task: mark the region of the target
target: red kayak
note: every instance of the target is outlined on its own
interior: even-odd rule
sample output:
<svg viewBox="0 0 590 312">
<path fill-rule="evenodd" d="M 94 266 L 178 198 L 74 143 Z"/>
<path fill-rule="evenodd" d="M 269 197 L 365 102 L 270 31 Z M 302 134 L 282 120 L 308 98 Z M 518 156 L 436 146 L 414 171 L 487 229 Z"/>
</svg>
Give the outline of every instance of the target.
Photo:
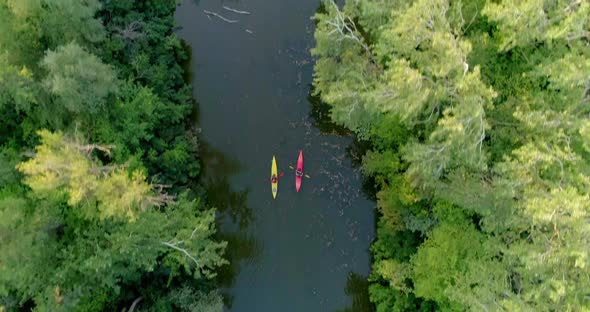
<svg viewBox="0 0 590 312">
<path fill-rule="evenodd" d="M 296 176 L 296 191 L 299 192 L 301 186 L 303 175 L 303 154 L 301 149 L 300 151 L 297 163 Z"/>
</svg>

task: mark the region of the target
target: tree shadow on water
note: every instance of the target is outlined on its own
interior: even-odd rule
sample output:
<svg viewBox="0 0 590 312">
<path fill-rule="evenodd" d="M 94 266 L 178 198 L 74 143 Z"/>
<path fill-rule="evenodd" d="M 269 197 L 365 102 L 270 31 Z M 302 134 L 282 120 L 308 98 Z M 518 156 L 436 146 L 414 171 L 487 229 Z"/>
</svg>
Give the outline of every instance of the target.
<svg viewBox="0 0 590 312">
<path fill-rule="evenodd" d="M 201 179 L 201 183 L 206 193 L 205 196 L 209 205 L 217 209 L 218 215 L 230 217 L 233 222 L 239 225 L 240 229 L 245 229 L 253 219 L 252 209 L 247 205 L 247 201 L 249 190 L 233 191 L 230 182 L 230 177 L 238 173 L 241 170 L 239 162 L 235 159 L 231 159 L 225 155 L 220 151 L 213 148 L 205 142 L 201 142 L 201 148 L 200 153 L 203 165 L 203 169 Z"/>
<path fill-rule="evenodd" d="M 348 276 L 346 285 L 345 292 L 352 300 L 352 305 L 349 307 L 335 311 L 336 312 L 371 312 L 375 311 L 375 306 L 370 302 L 368 289 L 369 283 L 366 277 L 358 273 L 350 272 Z"/>
<path fill-rule="evenodd" d="M 360 140 L 353 132 L 346 128 L 333 122 L 331 116 L 331 106 L 321 100 L 319 95 L 315 94 L 313 86 L 310 86 L 310 91 L 308 96 L 308 100 L 311 105 L 310 115 L 314 122 L 314 126 L 319 129 L 322 133 L 340 136 L 349 136 L 353 138 L 352 142 L 346 149 L 347 156 L 351 160 L 353 167 L 357 168 L 362 166 L 362 158 L 372 147 L 371 142 L 364 140 Z M 371 177 L 363 176 L 362 181 L 362 190 L 366 198 L 370 200 L 376 200 L 376 196 L 377 190 L 374 179 Z"/>
<path fill-rule="evenodd" d="M 225 306 L 231 309 L 233 297 L 229 290 L 233 285 L 240 270 L 240 264 L 245 261 L 251 262 L 256 261 L 262 251 L 262 245 L 251 235 L 244 233 L 253 218 L 252 210 L 247 203 L 249 190 L 237 191 L 233 190 L 229 179 L 241 170 L 240 161 L 229 157 L 205 142 L 201 141 L 200 152 L 203 168 L 200 182 L 208 205 L 217 209 L 217 230 L 216 239 L 228 242 L 225 252 L 224 257 L 229 263 L 219 268 L 216 277 L 217 284 L 222 290 Z M 238 227 L 224 226 L 227 219 L 231 220 L 231 224 Z"/>
<path fill-rule="evenodd" d="M 326 103 L 321 100 L 319 95 L 315 94 L 313 85 L 310 85 L 309 92 L 307 100 L 311 105 L 310 115 L 314 122 L 314 126 L 319 129 L 322 133 L 327 134 L 332 134 L 342 136 L 353 135 L 352 131 L 349 130 L 343 126 L 337 124 L 332 121 L 331 116 L 331 107 Z"/>
<path fill-rule="evenodd" d="M 217 284 L 222 288 L 221 292 L 224 300 L 224 303 L 227 308 L 231 308 L 233 303 L 233 296 L 229 290 L 233 285 L 240 271 L 240 263 L 244 261 L 253 262 L 257 260 L 262 252 L 263 247 L 253 236 L 240 232 L 222 232 L 217 234 L 219 239 L 228 242 L 226 250 L 225 257 L 230 263 L 219 268 L 217 278 Z"/>
<path fill-rule="evenodd" d="M 353 142 L 346 148 L 347 155 L 351 159 L 353 167 L 361 167 L 364 155 L 373 148 L 369 141 L 360 140 L 356 137 Z M 373 201 L 377 201 L 377 196 L 378 188 L 374 176 L 362 175 L 361 189 L 366 198 Z"/>
</svg>

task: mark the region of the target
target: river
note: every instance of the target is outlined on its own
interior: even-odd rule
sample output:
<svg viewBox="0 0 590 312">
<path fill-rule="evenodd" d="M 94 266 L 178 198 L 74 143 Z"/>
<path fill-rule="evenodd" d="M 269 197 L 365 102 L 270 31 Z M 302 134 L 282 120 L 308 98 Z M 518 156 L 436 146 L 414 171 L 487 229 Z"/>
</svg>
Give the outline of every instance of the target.
<svg viewBox="0 0 590 312">
<path fill-rule="evenodd" d="M 206 187 L 210 202 L 219 210 L 220 236 L 230 242 L 227 257 L 234 262 L 220 273 L 219 280 L 225 294 L 227 311 L 335 311 L 351 308 L 354 300 L 358 311 L 359 302 L 366 300 L 365 279 L 369 272 L 370 258 L 369 248 L 374 236 L 374 202 L 363 193 L 361 172 L 350 156 L 351 136 L 317 126 L 322 122 L 321 111 L 313 108 L 309 95 L 313 69 L 310 50 L 313 46 L 314 23 L 310 18 L 319 7 L 318 0 L 250 0 L 244 1 L 184 0 L 177 10 L 176 19 L 181 28 L 178 33 L 192 48 L 191 74 L 195 97 L 198 101 L 203 155 L 203 183 Z M 289 166 L 294 166 L 300 149 L 304 151 L 306 177 L 300 193 L 295 192 L 294 173 Z M 279 172 L 283 172 L 276 200 L 272 198 L 269 178 L 272 155 L 277 157 Z M 229 23 L 213 15 L 205 15 L 204 10 L 214 12 L 236 23 Z M 247 15 L 229 11 L 222 6 L 252 13 Z"/>
</svg>

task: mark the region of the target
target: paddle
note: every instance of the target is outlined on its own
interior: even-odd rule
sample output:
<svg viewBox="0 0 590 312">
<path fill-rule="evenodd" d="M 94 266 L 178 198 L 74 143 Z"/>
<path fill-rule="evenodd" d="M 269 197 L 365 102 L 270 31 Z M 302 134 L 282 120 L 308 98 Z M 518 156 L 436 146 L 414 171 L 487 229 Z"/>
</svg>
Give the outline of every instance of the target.
<svg viewBox="0 0 590 312">
<path fill-rule="evenodd" d="M 305 177 L 309 179 L 311 178 L 308 174 L 304 174 L 304 178 Z M 291 165 L 289 165 L 289 167 L 291 170 L 295 170 L 295 168 Z"/>
</svg>

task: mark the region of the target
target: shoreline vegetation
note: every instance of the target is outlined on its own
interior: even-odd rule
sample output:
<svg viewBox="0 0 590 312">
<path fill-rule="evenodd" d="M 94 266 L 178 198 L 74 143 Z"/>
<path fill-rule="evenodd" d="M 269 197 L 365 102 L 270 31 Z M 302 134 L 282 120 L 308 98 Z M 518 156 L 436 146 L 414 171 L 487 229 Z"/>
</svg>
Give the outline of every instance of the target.
<svg viewBox="0 0 590 312">
<path fill-rule="evenodd" d="M 330 106 L 329 113 L 334 122 L 353 131 L 360 139 L 371 142 L 371 148 L 362 158 L 364 175 L 377 187 L 377 237 L 371 248 L 373 261 L 368 294 L 377 311 L 579 311 L 590 308 L 589 275 L 590 219 L 590 109 L 590 3 L 585 1 L 564 1 L 548 3 L 541 0 L 505 1 L 452 1 L 444 0 L 392 1 L 348 0 L 341 8 L 332 1 L 325 1 L 316 15 L 314 87 L 316 94 Z"/>
<path fill-rule="evenodd" d="M 357 296 L 349 311 L 581 311 L 590 309 L 590 142 L 590 1 L 428 0 L 347 0 L 342 8 L 327 0 L 317 14 L 313 100 L 321 99 L 312 113 L 330 117 L 339 133 L 352 131 L 361 142 L 363 174 L 376 191 L 378 214 L 376 239 L 372 246 L 372 272 L 368 279 L 354 275 L 349 276 L 346 292 Z M 0 311 L 223 311 L 224 299 L 218 288 L 228 282 L 234 269 L 225 258 L 239 257 L 241 250 L 226 250 L 228 241 L 250 239 L 217 233 L 214 210 L 205 200 L 206 191 L 197 183 L 201 172 L 199 130 L 194 123 L 194 101 L 187 71 L 181 65 L 188 60 L 186 48 L 174 33 L 176 1 L 43 0 L 23 1 L 0 0 L 0 231 Z M 243 14 L 247 12 L 224 7 L 226 11 Z M 368 298 L 361 293 L 368 287 Z"/>
<path fill-rule="evenodd" d="M 200 198 L 203 191 L 197 184 L 200 171 L 198 130 L 192 119 L 193 105 L 192 90 L 180 65 L 187 57 L 180 40 L 173 32 L 176 2 L 163 0 L 143 1 L 89 1 L 75 2 L 62 0 L 18 1 L 0 0 L 0 105 L 2 120 L 0 127 L 0 311 L 40 310 L 67 311 L 141 310 L 146 311 L 223 311 L 223 302 L 215 281 L 217 269 L 228 263 L 224 258 L 225 242 L 216 241 L 215 212 Z"/>
</svg>

